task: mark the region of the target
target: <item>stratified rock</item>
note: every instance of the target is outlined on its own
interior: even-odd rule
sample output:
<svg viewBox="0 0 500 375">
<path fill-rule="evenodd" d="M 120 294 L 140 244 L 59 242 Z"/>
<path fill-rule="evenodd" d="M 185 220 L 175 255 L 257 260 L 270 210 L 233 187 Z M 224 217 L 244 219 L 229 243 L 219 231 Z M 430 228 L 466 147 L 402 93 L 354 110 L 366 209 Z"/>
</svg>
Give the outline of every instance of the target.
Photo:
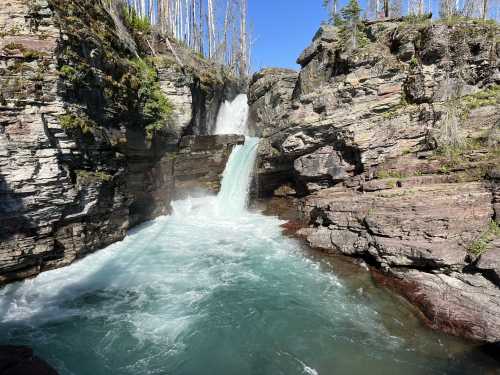
<svg viewBox="0 0 500 375">
<path fill-rule="evenodd" d="M 492 214 L 491 201 L 491 192 L 479 183 L 468 183 L 464 184 L 442 184 L 409 188 L 400 188 L 369 193 L 356 193 L 338 189 L 322 190 L 304 199 L 302 209 L 304 218 L 313 225 L 307 238 L 313 247 L 318 245 L 316 231 L 322 232 L 321 248 L 331 251 L 340 251 L 349 255 L 363 256 L 375 259 L 377 263 L 395 267 L 405 266 L 409 267 L 435 269 L 462 269 L 466 263 L 467 249 L 488 225 Z M 328 240 L 324 235 L 325 231 L 330 232 Z"/>
<path fill-rule="evenodd" d="M 238 90 L 237 82 L 223 76 L 219 68 L 172 40 L 171 44 L 184 66 L 178 65 L 170 48 L 160 36 L 153 41 L 156 54 L 154 61 L 159 87 L 173 107 L 171 117 L 161 130 L 149 132 L 145 129 L 147 123 L 137 104 L 137 72 L 133 69 L 137 56 L 150 53 L 151 47 L 140 45 L 140 38 L 133 37 L 116 12 L 109 13 L 101 3 L 88 0 L 39 0 L 35 1 L 9 0 L 0 7 L 0 136 L 0 284 L 37 275 L 42 271 L 66 265 L 91 252 L 123 239 L 128 229 L 140 223 L 169 212 L 171 200 L 188 186 L 180 182 L 184 175 L 194 185 L 198 179 L 212 191 L 218 190 L 221 171 L 233 144 L 229 138 L 222 142 L 204 143 L 203 151 L 183 147 L 179 154 L 180 139 L 187 134 L 207 134 L 214 127 L 219 104 L 227 98 L 231 99 Z M 202 174 L 185 171 L 201 164 Z"/>
<path fill-rule="evenodd" d="M 343 179 L 331 179 L 318 184 L 316 175 L 287 174 L 284 170 L 293 166 L 296 159 L 309 155 L 314 158 L 317 149 L 332 147 L 332 154 L 348 152 L 357 174 L 409 153 L 424 151 L 436 146 L 436 138 L 449 107 L 443 102 L 467 94 L 473 94 L 497 82 L 498 66 L 495 59 L 489 57 L 499 31 L 496 27 L 466 23 L 454 26 L 434 25 L 419 28 L 407 23 L 388 22 L 370 25 L 366 32 L 371 41 L 365 46 L 350 54 L 344 51 L 342 41 L 335 27 L 323 26 L 311 44 L 298 59 L 302 67 L 297 79 L 295 73 L 274 69 L 266 69 L 255 74 L 249 88 L 250 103 L 255 128 L 260 130 L 259 134 L 268 138 L 269 147 L 261 147 L 258 173 L 271 187 L 261 183 L 261 192 L 272 191 L 278 185 L 295 181 L 308 193 L 307 185 L 325 188 L 341 183 Z M 493 104 L 471 111 L 465 137 L 471 128 L 487 130 L 500 121 L 499 112 Z M 481 39 L 479 35 L 490 35 Z M 466 75 L 457 72 L 468 71 Z M 477 122 L 476 116 L 483 118 Z"/>
<path fill-rule="evenodd" d="M 244 136 L 236 135 L 214 135 L 212 136 L 188 136 L 182 138 L 179 151 L 174 160 L 174 172 L 173 174 L 175 183 L 176 199 L 184 198 L 188 195 L 195 193 L 217 193 L 220 189 L 221 179 L 228 159 L 232 150 L 235 145 L 244 143 Z"/>
<path fill-rule="evenodd" d="M 466 337 L 470 339 L 494 343 L 500 341 L 500 290 L 493 284 L 482 276 L 458 273 L 444 274 L 434 274 L 411 269 L 409 270 L 396 272 L 397 278 L 388 281 L 392 287 L 396 287 L 405 297 L 419 308 L 425 316 L 427 324 L 433 328 L 455 335 Z"/>
<path fill-rule="evenodd" d="M 477 269 L 481 271 L 484 275 L 498 286 L 500 287 L 500 237 L 494 240 L 486 246 L 484 253 L 480 256 L 479 260 L 476 265 Z"/>
<path fill-rule="evenodd" d="M 259 137 L 265 136 L 269 136 L 279 130 L 282 125 L 286 123 L 279 120 L 279 116 L 291 110 L 292 104 L 292 96 L 297 80 L 298 72 L 288 69 L 269 68 L 258 72 L 253 76 L 250 84 L 251 88 L 248 95 L 248 100 L 250 105 L 249 122 L 250 131 Z"/>
</svg>

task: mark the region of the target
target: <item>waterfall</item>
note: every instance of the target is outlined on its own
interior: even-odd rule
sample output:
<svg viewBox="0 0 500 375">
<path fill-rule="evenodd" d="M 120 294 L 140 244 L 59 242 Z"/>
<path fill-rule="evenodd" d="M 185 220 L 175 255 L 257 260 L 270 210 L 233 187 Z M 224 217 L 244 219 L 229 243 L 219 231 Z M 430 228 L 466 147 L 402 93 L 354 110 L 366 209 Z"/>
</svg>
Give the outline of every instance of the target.
<svg viewBox="0 0 500 375">
<path fill-rule="evenodd" d="M 248 195 L 251 182 L 253 167 L 254 167 L 259 139 L 251 137 L 246 137 L 244 145 L 239 145 L 234 148 L 227 163 L 224 173 L 220 192 L 217 198 L 218 208 L 218 212 L 224 214 L 236 214 L 245 209 L 248 202 Z"/>
<path fill-rule="evenodd" d="M 247 121 L 249 109 L 247 101 L 247 96 L 244 94 L 239 94 L 232 102 L 226 101 L 220 107 L 217 119 L 215 134 L 237 134 L 248 135 Z"/>
<path fill-rule="evenodd" d="M 217 198 L 217 214 L 232 215 L 240 213 L 245 209 L 248 202 L 248 196 L 259 140 L 260 139 L 246 136 L 244 145 L 239 145 L 235 146 L 228 160 L 223 176 L 220 193 Z M 248 135 L 247 121 L 249 109 L 246 94 L 239 94 L 232 102 L 226 101 L 222 104 L 218 114 L 216 128 L 216 134 L 237 134 Z"/>
<path fill-rule="evenodd" d="M 213 218 L 219 220 L 238 217 L 244 215 L 248 202 L 249 191 L 259 142 L 258 138 L 248 136 L 247 122 L 248 110 L 247 98 L 245 94 L 240 94 L 231 102 L 227 101 L 222 104 L 218 114 L 216 126 L 216 134 L 236 134 L 245 135 L 245 141 L 243 145 L 235 145 L 228 159 L 223 175 L 219 194 L 215 197 L 190 198 L 180 201 L 172 202 L 173 215 L 178 217 L 196 214 L 200 218 Z"/>
</svg>

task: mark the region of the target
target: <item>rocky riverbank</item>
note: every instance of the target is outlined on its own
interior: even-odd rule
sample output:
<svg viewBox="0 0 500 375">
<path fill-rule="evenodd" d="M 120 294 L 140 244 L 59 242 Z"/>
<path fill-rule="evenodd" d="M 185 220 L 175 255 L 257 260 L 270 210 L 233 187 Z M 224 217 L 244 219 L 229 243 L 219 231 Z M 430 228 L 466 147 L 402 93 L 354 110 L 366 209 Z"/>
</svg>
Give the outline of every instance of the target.
<svg viewBox="0 0 500 375">
<path fill-rule="evenodd" d="M 192 188 L 217 191 L 225 164 L 233 145 L 243 142 L 240 137 L 208 137 L 214 127 L 218 109 L 222 101 L 234 97 L 239 91 L 237 80 L 224 74 L 221 68 L 206 61 L 192 51 L 147 29 L 133 28 L 118 8 L 99 1 L 14 0 L 4 3 L 0 8 L 0 284 L 36 275 L 42 271 L 66 265 L 88 253 L 122 239 L 128 229 L 140 223 L 168 212 L 171 199 L 182 195 Z"/>
<path fill-rule="evenodd" d="M 407 20 L 402 22 L 381 22 L 365 26 L 359 49 L 347 50 L 337 28 L 323 25 L 298 60 L 302 68 L 299 73 L 284 69 L 266 69 L 254 75 L 249 91 L 253 132 L 262 137 L 255 189 L 260 196 L 281 196 L 296 202 L 305 227 L 297 232 L 315 248 L 361 258 L 390 276 L 391 284 L 422 311 L 427 323 L 434 328 L 472 339 L 490 342 L 500 341 L 500 202 L 499 198 L 500 132 L 500 30 L 497 25 L 472 21 L 449 24 L 436 22 Z"/>
</svg>

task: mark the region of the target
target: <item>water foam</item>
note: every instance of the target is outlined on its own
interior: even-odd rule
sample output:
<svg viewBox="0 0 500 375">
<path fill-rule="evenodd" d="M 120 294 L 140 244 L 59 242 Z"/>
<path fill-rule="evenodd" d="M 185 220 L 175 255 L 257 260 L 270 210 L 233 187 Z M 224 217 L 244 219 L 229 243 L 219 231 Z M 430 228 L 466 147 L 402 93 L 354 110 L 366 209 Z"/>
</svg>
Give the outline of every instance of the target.
<svg viewBox="0 0 500 375">
<path fill-rule="evenodd" d="M 249 108 L 247 102 L 248 100 L 246 94 L 240 94 L 232 101 L 225 101 L 221 106 L 218 114 L 215 134 L 237 134 L 248 135 L 248 131 L 247 124 Z"/>
</svg>

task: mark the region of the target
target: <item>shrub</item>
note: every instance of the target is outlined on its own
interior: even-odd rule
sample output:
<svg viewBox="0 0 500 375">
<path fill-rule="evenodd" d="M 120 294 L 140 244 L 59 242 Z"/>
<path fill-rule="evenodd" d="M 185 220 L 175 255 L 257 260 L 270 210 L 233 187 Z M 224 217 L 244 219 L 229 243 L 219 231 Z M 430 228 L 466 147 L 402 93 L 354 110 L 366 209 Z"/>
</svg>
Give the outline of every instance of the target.
<svg viewBox="0 0 500 375">
<path fill-rule="evenodd" d="M 479 238 L 477 239 L 469 246 L 468 251 L 472 254 L 478 256 L 482 254 L 486 251 L 488 244 L 497 237 L 500 236 L 500 225 L 496 221 L 492 220 L 489 224 L 487 230 L 483 232 Z"/>
<path fill-rule="evenodd" d="M 86 184 L 98 182 L 108 182 L 112 180 L 113 176 L 105 172 L 101 171 L 76 170 L 75 173 L 79 181 L 84 183 Z"/>
<path fill-rule="evenodd" d="M 486 89 L 478 92 L 474 94 L 468 95 L 461 98 L 461 102 L 463 103 L 464 109 L 467 113 L 474 109 L 482 107 L 491 105 L 500 104 L 500 85 L 494 85 Z"/>
<path fill-rule="evenodd" d="M 23 53 L 23 57 L 27 60 L 31 61 L 39 59 L 44 55 L 44 53 L 36 50 L 28 49 L 26 49 L 22 51 Z"/>
<path fill-rule="evenodd" d="M 376 177 L 379 179 L 385 179 L 392 178 L 401 179 L 406 177 L 404 173 L 402 171 L 392 170 L 381 170 L 376 172 Z"/>
<path fill-rule="evenodd" d="M 145 120 L 145 128 L 147 132 L 148 138 L 151 138 L 155 132 L 161 131 L 166 129 L 171 118 L 173 108 L 169 100 L 162 92 L 158 81 L 158 77 L 156 69 L 143 59 L 138 58 L 131 62 L 136 71 L 138 88 L 138 94 L 140 105 L 140 111 Z"/>
<path fill-rule="evenodd" d="M 413 56 L 410 61 L 409 64 L 411 68 L 417 68 L 419 64 L 419 63 L 416 57 L 414 56 Z"/>
<path fill-rule="evenodd" d="M 59 73 L 61 77 L 73 83 L 77 81 L 78 81 L 78 73 L 76 69 L 71 66 L 67 65 L 63 65 L 63 66 L 59 68 Z"/>
<path fill-rule="evenodd" d="M 66 130 L 79 129 L 81 130 L 83 134 L 87 134 L 92 133 L 93 128 L 95 127 L 95 123 L 91 120 L 84 116 L 78 116 L 71 114 L 66 114 L 58 117 L 59 122 L 62 128 Z"/>
<path fill-rule="evenodd" d="M 440 124 L 436 138 L 440 147 L 444 149 L 461 148 L 465 145 L 465 136 L 463 131 L 460 125 L 460 108 L 456 107 L 455 105 L 451 104 L 445 108 L 440 120 Z"/>
<path fill-rule="evenodd" d="M 126 6 L 123 12 L 125 22 L 131 30 L 145 33 L 149 33 L 151 30 L 151 25 L 148 18 L 139 16 L 136 12 L 134 8 Z"/>
<path fill-rule="evenodd" d="M 9 55 L 13 55 L 17 52 L 14 51 L 19 51 L 22 53 L 25 49 L 24 45 L 16 43 L 11 42 L 3 47 L 4 52 Z"/>
</svg>

